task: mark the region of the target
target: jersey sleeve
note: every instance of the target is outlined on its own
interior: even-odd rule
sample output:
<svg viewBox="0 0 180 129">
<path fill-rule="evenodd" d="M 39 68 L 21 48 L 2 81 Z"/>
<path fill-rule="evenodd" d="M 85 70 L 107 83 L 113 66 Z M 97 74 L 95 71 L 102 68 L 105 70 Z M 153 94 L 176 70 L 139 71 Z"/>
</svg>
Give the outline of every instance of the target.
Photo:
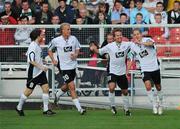
<svg viewBox="0 0 180 129">
<path fill-rule="evenodd" d="M 36 51 L 35 52 L 35 47 L 31 47 L 31 49 L 30 47 L 27 54 L 28 58 L 28 62 L 30 62 L 35 61 Z"/>
<path fill-rule="evenodd" d="M 102 55 L 106 53 L 109 53 L 108 45 L 105 46 L 100 49 L 99 50 L 99 54 Z"/>
<path fill-rule="evenodd" d="M 81 47 L 80 43 L 76 37 L 75 38 L 75 43 L 76 41 L 75 49 L 80 49 Z"/>
<path fill-rule="evenodd" d="M 48 50 L 52 51 L 56 46 L 56 44 L 54 40 L 55 39 L 51 40 L 51 41 L 48 47 Z"/>
</svg>

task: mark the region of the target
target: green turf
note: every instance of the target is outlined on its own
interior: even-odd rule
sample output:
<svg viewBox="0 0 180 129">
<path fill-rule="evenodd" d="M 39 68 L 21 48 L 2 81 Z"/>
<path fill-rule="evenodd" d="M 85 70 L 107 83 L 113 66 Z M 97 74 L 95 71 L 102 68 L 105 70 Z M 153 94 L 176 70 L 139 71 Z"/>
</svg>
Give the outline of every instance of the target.
<svg viewBox="0 0 180 129">
<path fill-rule="evenodd" d="M 0 129 L 180 129 L 180 111 L 170 110 L 171 111 L 166 111 L 163 116 L 158 116 L 152 115 L 151 110 L 139 110 L 141 109 L 134 110 L 136 109 L 132 110 L 133 115 L 130 117 L 124 116 L 122 111 L 118 109 L 118 114 L 114 117 L 109 110 L 88 110 L 87 114 L 83 116 L 79 115 L 79 113 L 75 110 L 56 110 L 57 114 L 54 116 L 49 117 L 45 116 L 43 116 L 41 111 L 39 110 L 26 110 L 25 112 L 26 116 L 24 117 L 19 117 L 14 110 L 0 110 Z"/>
</svg>

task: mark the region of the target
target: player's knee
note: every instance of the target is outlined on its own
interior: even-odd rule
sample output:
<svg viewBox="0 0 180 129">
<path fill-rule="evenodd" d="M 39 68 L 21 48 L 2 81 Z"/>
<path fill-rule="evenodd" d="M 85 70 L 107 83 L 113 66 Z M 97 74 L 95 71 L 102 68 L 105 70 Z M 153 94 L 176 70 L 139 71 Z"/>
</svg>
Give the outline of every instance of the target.
<svg viewBox="0 0 180 129">
<path fill-rule="evenodd" d="M 156 88 L 158 92 L 159 91 L 161 90 L 161 85 L 160 84 L 156 84 Z"/>
</svg>

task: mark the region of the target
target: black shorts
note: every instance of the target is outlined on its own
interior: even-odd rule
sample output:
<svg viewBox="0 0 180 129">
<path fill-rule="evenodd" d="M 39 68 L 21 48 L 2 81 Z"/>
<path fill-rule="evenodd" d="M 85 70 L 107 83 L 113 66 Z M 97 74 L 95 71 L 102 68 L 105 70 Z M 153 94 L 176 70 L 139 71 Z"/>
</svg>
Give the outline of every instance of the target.
<svg viewBox="0 0 180 129">
<path fill-rule="evenodd" d="M 108 83 L 112 82 L 117 83 L 118 86 L 122 89 L 128 89 L 128 81 L 126 75 L 121 75 L 121 76 L 113 74 L 109 74 L 108 77 Z"/>
<path fill-rule="evenodd" d="M 48 84 L 47 77 L 46 78 L 46 74 L 47 73 L 43 72 L 42 73 L 37 76 L 38 77 L 32 78 L 28 78 L 27 81 L 27 85 L 26 83 L 27 88 L 32 89 L 34 89 L 36 85 L 40 85 L 41 86 L 45 84 Z"/>
<path fill-rule="evenodd" d="M 148 80 L 153 81 L 155 85 L 156 84 L 161 84 L 161 81 L 160 70 L 155 70 L 157 71 L 147 72 L 143 72 L 142 74 L 142 78 L 144 82 Z"/>
<path fill-rule="evenodd" d="M 65 83 L 67 84 L 71 82 L 72 81 L 74 81 L 76 74 L 76 70 L 74 69 L 70 70 L 61 70 L 63 77 Z"/>
</svg>

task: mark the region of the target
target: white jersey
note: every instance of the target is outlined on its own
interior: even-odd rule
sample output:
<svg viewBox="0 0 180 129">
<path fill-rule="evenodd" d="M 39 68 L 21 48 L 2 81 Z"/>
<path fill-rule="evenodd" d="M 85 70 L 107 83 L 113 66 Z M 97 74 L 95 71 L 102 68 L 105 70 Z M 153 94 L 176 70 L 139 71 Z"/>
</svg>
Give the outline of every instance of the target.
<svg viewBox="0 0 180 129">
<path fill-rule="evenodd" d="M 132 52 L 136 57 L 139 61 L 141 69 L 142 72 L 147 71 L 149 72 L 154 71 L 159 69 L 158 59 L 157 58 L 156 49 L 155 45 L 151 46 L 140 45 L 138 44 L 133 44 L 131 50 Z M 146 42 L 150 41 L 155 42 L 150 38 L 142 38 L 142 42 Z"/>
<path fill-rule="evenodd" d="M 125 61 L 126 61 L 127 54 L 129 51 L 131 47 L 132 43 L 130 42 L 123 42 L 119 44 L 115 42 L 111 42 L 113 43 L 108 44 L 102 48 L 100 49 L 99 50 L 99 54 L 102 55 L 105 53 L 109 54 L 110 59 L 109 60 L 109 73 L 111 73 L 117 75 L 122 75 L 126 74 L 126 65 Z"/>
<path fill-rule="evenodd" d="M 72 60 L 70 57 L 72 53 L 75 53 L 75 49 L 76 50 L 80 49 L 80 44 L 76 37 L 71 35 L 66 41 L 63 36 L 61 36 L 54 38 L 51 42 L 49 46 L 49 50 L 52 50 L 53 48 L 57 48 L 57 53 L 60 64 L 60 69 L 63 70 L 68 70 L 75 69 L 77 65 L 77 60 Z"/>
<path fill-rule="evenodd" d="M 28 48 L 28 50 L 26 54 L 27 55 L 28 67 L 28 78 L 33 78 L 39 75 L 42 71 L 42 70 L 37 67 L 36 67 L 29 62 L 33 61 L 36 62 L 38 64 L 43 65 L 42 56 L 42 51 L 41 47 L 37 43 L 33 41 Z"/>
</svg>

